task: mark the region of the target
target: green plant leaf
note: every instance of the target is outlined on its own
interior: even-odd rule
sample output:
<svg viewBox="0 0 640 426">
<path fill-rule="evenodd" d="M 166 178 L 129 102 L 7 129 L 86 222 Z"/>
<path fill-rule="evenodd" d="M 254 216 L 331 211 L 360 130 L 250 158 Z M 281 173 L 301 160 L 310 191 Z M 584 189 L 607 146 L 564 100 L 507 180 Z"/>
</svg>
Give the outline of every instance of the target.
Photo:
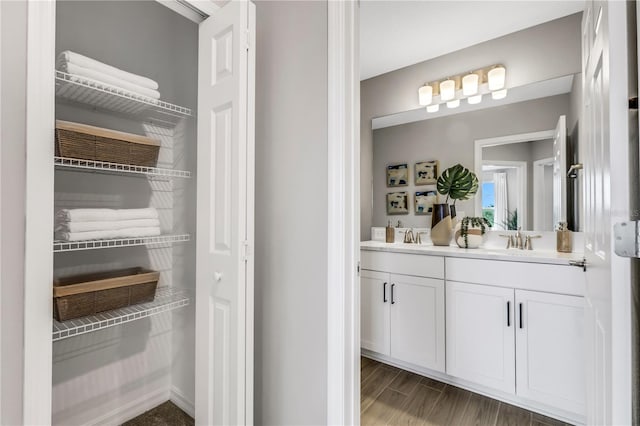
<svg viewBox="0 0 640 426">
<path fill-rule="evenodd" d="M 475 174 L 460 164 L 457 164 L 443 171 L 437 181 L 437 191 L 442 195 L 447 195 L 447 200 L 450 198 L 454 200 L 467 200 L 477 193 L 479 186 L 478 178 Z"/>
</svg>

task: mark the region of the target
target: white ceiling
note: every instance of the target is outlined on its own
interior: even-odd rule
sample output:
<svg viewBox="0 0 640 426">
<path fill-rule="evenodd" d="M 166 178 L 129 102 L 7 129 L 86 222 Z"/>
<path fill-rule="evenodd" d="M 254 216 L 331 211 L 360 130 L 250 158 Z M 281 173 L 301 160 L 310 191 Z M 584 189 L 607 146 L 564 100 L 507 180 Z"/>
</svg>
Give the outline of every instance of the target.
<svg viewBox="0 0 640 426">
<path fill-rule="evenodd" d="M 369 78 L 423 61 L 555 19 L 582 11 L 584 6 L 584 0 L 553 1 L 549 0 L 467 1 L 450 0 L 446 1 L 424 0 L 411 1 L 401 0 L 360 0 L 360 50 L 361 80 Z"/>
</svg>

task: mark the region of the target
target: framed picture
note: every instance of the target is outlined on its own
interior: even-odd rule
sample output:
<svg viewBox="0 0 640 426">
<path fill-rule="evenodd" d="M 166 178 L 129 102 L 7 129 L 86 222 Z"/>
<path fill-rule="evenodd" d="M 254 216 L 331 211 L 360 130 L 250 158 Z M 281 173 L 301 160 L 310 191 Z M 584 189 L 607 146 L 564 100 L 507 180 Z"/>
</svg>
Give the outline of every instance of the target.
<svg viewBox="0 0 640 426">
<path fill-rule="evenodd" d="M 394 192 L 392 193 L 387 193 L 387 214 L 390 215 L 408 214 L 408 192 Z"/>
<path fill-rule="evenodd" d="M 387 168 L 387 187 L 408 186 L 408 166 L 405 162 L 404 164 L 388 165 Z"/>
<path fill-rule="evenodd" d="M 431 190 L 427 191 L 415 192 L 414 202 L 415 204 L 415 215 L 427 215 L 431 214 L 433 209 L 433 204 L 437 203 L 437 194 L 435 190 Z"/>
<path fill-rule="evenodd" d="M 439 170 L 439 163 L 436 159 L 431 161 L 419 162 L 415 164 L 415 185 L 423 185 L 436 184 L 438 176 Z"/>
</svg>

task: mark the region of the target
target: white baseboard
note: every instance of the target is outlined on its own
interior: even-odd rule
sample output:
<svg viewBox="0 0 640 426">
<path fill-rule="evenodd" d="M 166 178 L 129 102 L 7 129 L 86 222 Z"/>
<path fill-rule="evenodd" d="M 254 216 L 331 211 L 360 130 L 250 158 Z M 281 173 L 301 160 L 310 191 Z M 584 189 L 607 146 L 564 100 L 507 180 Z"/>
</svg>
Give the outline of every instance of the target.
<svg viewBox="0 0 640 426">
<path fill-rule="evenodd" d="M 118 407 L 102 416 L 92 421 L 92 425 L 108 425 L 121 424 L 148 411 L 153 408 L 169 400 L 170 400 L 170 389 L 166 387 L 157 390 L 142 397 Z"/>
<path fill-rule="evenodd" d="M 181 390 L 174 386 L 171 388 L 170 395 L 170 401 L 172 402 L 181 409 L 195 419 L 195 407 L 194 402 L 188 399 Z"/>
</svg>

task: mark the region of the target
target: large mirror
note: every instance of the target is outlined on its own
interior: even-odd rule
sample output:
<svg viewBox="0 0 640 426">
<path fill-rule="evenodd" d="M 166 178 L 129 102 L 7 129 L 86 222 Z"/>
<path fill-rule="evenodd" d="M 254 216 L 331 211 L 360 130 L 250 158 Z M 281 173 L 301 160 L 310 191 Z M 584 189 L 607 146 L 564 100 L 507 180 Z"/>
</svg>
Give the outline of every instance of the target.
<svg viewBox="0 0 640 426">
<path fill-rule="evenodd" d="M 434 202 L 435 184 L 418 184 L 416 165 L 436 160 L 441 169 L 460 163 L 476 173 L 480 182 L 478 194 L 471 200 L 457 203 L 456 209 L 462 215 L 487 217 L 495 230 L 518 230 L 553 231 L 560 221 L 569 222 L 571 230 L 579 230 L 579 224 L 576 179 L 567 176 L 567 171 L 577 156 L 577 134 L 580 103 L 580 74 L 553 79 L 510 90 L 510 99 L 487 104 L 480 108 L 460 108 L 456 111 L 447 110 L 428 116 L 423 109 L 373 119 L 373 181 L 374 201 L 373 226 L 383 226 L 390 222 L 415 227 L 430 227 L 429 208 L 422 205 L 424 201 Z M 408 169 L 406 182 L 396 187 L 390 187 L 386 178 L 389 168 L 399 166 Z M 407 194 L 402 199 L 406 209 L 389 209 L 385 202 L 389 194 Z M 437 202 L 446 202 L 442 196 Z"/>
</svg>

